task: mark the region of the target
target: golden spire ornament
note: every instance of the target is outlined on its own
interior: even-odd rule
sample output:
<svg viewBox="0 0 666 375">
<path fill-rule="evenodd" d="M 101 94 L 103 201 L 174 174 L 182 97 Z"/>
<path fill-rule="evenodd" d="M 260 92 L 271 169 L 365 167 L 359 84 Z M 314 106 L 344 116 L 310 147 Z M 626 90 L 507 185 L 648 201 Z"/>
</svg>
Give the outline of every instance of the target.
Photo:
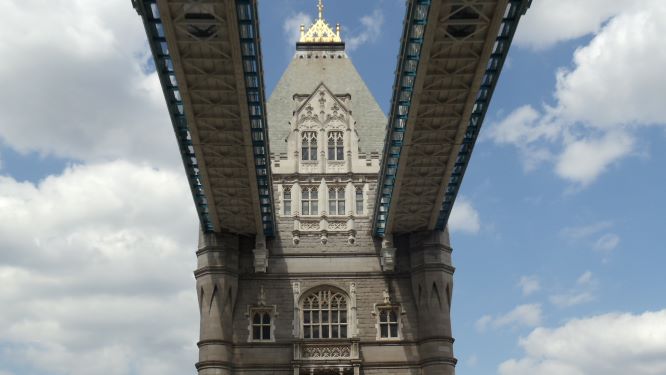
<svg viewBox="0 0 666 375">
<path fill-rule="evenodd" d="M 300 38 L 299 43 L 342 43 L 342 40 L 340 36 L 340 28 L 338 23 L 335 31 L 330 27 L 324 19 L 323 16 L 324 5 L 322 0 L 318 0 L 318 18 L 310 27 L 306 32 L 305 25 L 300 25 Z"/>
</svg>

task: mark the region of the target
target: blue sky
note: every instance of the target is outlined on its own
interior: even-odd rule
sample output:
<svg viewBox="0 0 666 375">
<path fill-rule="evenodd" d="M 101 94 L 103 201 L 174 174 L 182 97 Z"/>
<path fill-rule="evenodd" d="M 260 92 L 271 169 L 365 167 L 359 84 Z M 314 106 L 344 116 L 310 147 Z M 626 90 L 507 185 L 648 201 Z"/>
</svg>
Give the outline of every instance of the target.
<svg viewBox="0 0 666 375">
<path fill-rule="evenodd" d="M 658 0 L 536 0 L 520 27 L 492 103 L 451 220 L 456 271 L 452 315 L 459 375 L 666 374 L 666 301 L 663 297 L 665 250 L 659 236 L 665 221 L 666 108 L 664 101 L 666 51 L 660 38 L 665 32 L 666 3 Z M 195 268 L 196 218 L 156 76 L 144 69 L 149 57 L 142 26 L 129 1 L 0 1 L 0 83 L 0 258 L 0 375 L 169 374 L 194 373 L 198 319 L 191 271 Z M 326 1 L 325 16 L 330 23 L 340 22 L 353 61 L 384 111 L 388 110 L 404 9 L 403 0 Z M 262 0 L 260 7 L 266 85 L 270 93 L 293 54 L 293 39 L 299 24 L 315 16 L 315 1 Z"/>
</svg>

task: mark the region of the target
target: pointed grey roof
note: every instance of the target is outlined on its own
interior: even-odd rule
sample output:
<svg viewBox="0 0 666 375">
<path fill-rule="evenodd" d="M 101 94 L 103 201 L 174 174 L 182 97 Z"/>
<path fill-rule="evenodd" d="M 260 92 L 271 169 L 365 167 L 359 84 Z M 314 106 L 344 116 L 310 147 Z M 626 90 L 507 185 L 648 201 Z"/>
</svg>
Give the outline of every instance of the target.
<svg viewBox="0 0 666 375">
<path fill-rule="evenodd" d="M 360 152 L 364 153 L 377 152 L 382 152 L 387 120 L 375 99 L 344 52 L 336 51 L 298 51 L 275 88 L 267 104 L 267 116 L 271 153 L 275 155 L 287 152 L 287 146 L 286 139 L 289 134 L 293 112 L 296 108 L 296 103 L 292 100 L 295 94 L 309 95 L 323 82 L 335 95 L 346 94 L 351 95 L 351 106 L 352 116 L 356 122 L 356 128 L 359 135 Z"/>
</svg>

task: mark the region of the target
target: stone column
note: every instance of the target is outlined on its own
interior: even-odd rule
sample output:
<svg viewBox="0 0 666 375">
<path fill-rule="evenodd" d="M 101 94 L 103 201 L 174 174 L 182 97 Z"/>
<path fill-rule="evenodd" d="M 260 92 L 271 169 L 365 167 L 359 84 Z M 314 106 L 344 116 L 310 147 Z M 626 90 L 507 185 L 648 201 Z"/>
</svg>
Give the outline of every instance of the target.
<svg viewBox="0 0 666 375">
<path fill-rule="evenodd" d="M 453 355 L 453 342 L 450 317 L 451 295 L 453 284 L 452 278 L 454 270 L 451 264 L 451 249 L 449 241 L 448 231 L 428 231 L 410 234 L 409 243 L 411 267 L 411 281 L 414 300 L 418 310 L 418 332 L 419 352 L 422 369 L 422 375 L 454 375 L 456 360 Z"/>
<path fill-rule="evenodd" d="M 344 150 L 346 169 L 346 173 L 352 173 L 353 169 L 353 157 L 351 137 L 352 130 L 348 127 L 344 133 Z"/>
<path fill-rule="evenodd" d="M 324 128 L 321 128 L 319 132 L 319 139 L 318 148 L 319 156 L 318 160 L 319 166 L 319 173 L 323 174 L 327 172 L 328 162 L 328 156 L 327 152 L 328 148 L 328 140 L 326 136 L 327 134 Z"/>
<path fill-rule="evenodd" d="M 200 317 L 199 361 L 196 365 L 199 375 L 232 375 L 232 338 L 233 318 L 232 313 L 237 296 L 238 278 L 238 265 L 239 237 L 234 235 L 224 235 L 213 233 L 200 233 L 199 248 L 197 252 L 198 264 L 195 272 L 197 292 L 199 301 Z"/>
</svg>

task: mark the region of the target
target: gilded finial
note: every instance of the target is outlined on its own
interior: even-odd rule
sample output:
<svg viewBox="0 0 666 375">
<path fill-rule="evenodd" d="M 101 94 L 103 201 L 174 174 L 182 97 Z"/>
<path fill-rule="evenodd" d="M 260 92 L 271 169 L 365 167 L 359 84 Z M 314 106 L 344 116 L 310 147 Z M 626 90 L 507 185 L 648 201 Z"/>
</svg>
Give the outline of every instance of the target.
<svg viewBox="0 0 666 375">
<path fill-rule="evenodd" d="M 324 19 L 323 16 L 324 5 L 322 0 L 318 0 L 318 18 L 310 27 L 307 31 L 305 29 L 303 25 L 301 26 L 299 43 L 342 43 L 339 24 L 336 26 L 335 31 L 330 27 Z"/>
</svg>

